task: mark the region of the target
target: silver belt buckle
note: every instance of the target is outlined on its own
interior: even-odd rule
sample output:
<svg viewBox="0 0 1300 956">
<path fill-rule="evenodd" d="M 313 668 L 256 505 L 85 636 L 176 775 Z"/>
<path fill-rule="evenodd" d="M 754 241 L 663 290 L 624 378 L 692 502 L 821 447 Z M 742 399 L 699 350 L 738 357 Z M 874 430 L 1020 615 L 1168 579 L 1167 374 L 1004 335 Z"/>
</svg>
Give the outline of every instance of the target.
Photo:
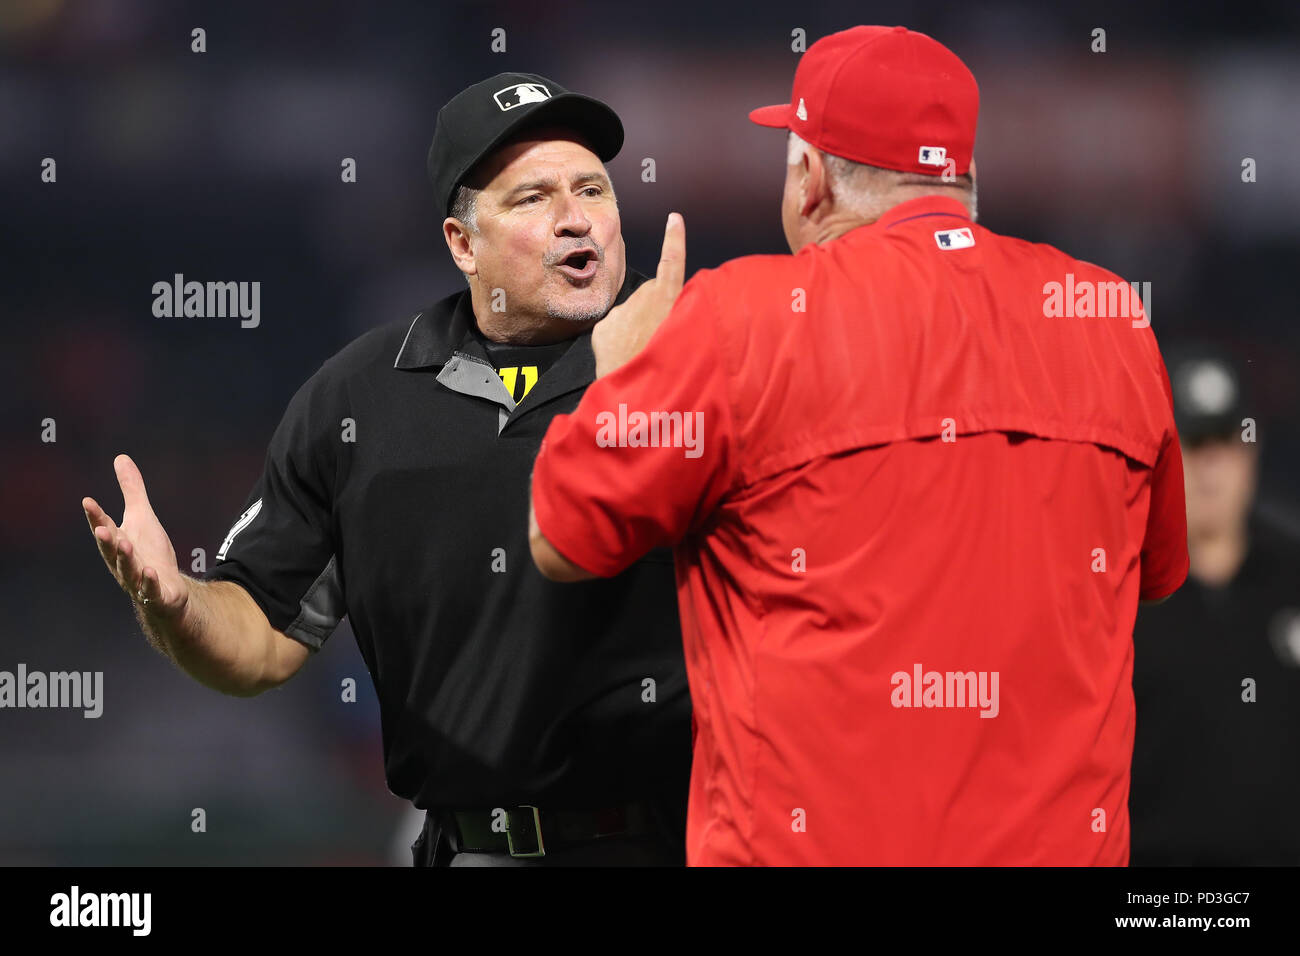
<svg viewBox="0 0 1300 956">
<path fill-rule="evenodd" d="M 545 856 L 545 852 L 540 822 L 540 815 L 537 807 L 529 805 L 522 805 L 518 808 L 512 808 L 507 811 L 507 828 L 506 832 L 509 856 L 516 858 L 537 858 Z M 514 823 L 515 813 L 517 809 L 530 810 L 532 819 L 534 838 L 533 845 L 536 849 L 517 849 L 514 840 L 515 828 Z"/>
</svg>

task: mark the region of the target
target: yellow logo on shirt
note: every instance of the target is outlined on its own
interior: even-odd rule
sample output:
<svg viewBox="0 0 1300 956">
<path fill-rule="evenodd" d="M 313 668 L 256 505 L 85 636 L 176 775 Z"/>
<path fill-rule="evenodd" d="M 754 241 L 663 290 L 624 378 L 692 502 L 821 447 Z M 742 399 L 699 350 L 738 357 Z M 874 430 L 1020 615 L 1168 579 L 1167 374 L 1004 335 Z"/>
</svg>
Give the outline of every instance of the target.
<svg viewBox="0 0 1300 956">
<path fill-rule="evenodd" d="M 537 382 L 539 375 L 537 366 L 524 366 L 520 367 L 502 367 L 498 371 L 506 388 L 511 394 L 516 404 L 522 401 Z M 517 390 L 521 384 L 522 391 Z"/>
</svg>

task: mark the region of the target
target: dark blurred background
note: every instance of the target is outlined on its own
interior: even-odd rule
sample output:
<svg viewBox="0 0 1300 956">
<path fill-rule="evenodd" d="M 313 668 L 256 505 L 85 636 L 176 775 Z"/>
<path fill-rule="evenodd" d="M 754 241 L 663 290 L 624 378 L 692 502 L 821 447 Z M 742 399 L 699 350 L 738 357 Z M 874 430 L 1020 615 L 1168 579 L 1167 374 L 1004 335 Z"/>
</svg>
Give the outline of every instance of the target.
<svg viewBox="0 0 1300 956">
<path fill-rule="evenodd" d="M 685 214 L 691 269 L 750 252 L 785 252 L 778 214 L 785 139 L 746 121 L 750 107 L 786 101 L 797 60 L 790 33 L 801 27 L 808 41 L 858 23 L 901 23 L 935 36 L 967 61 L 982 87 L 977 149 L 980 222 L 1152 283 L 1152 324 L 1163 347 L 1188 339 L 1216 342 L 1245 365 L 1261 428 L 1261 506 L 1278 522 L 1295 522 L 1300 354 L 1295 282 L 1300 269 L 1300 48 L 1300 4 L 1135 4 L 1111 1 L 1066 7 L 1033 2 L 821 3 L 361 3 L 326 0 L 207 4 L 151 0 L 4 0 L 0 5 L 0 308 L 2 312 L 0 464 L 1 669 L 104 671 L 104 716 L 88 721 L 77 711 L 0 710 L 0 863 L 404 863 L 420 821 L 384 786 L 375 695 L 346 623 L 291 683 L 255 699 L 226 698 L 187 679 L 148 647 L 95 549 L 78 501 L 90 494 L 121 518 L 112 457 L 131 453 L 182 562 L 201 547 L 210 561 L 258 475 L 267 442 L 291 394 L 330 355 L 369 327 L 402 318 L 464 285 L 444 248 L 423 165 L 438 108 L 462 87 L 502 70 L 536 71 L 612 104 L 628 128 L 625 149 L 611 164 L 631 264 L 652 271 L 667 211 Z M 154 318 L 152 285 L 178 273 L 191 280 L 261 281 L 261 325 L 242 329 L 238 318 Z M 342 678 L 357 678 L 358 702 L 340 702 Z M 194 807 L 207 810 L 207 833 L 190 832 Z M 190 52 L 193 28 L 206 30 L 206 53 Z M 44 158 L 57 160 L 57 183 L 41 182 Z M 356 159 L 357 182 L 341 182 L 341 161 Z M 57 442 L 40 440 L 44 418 L 57 421 Z M 1094 28 L 1106 30 L 1106 53 L 1091 52 Z M 493 29 L 505 29 L 506 53 L 491 52 Z M 1242 182 L 1243 159 L 1255 160 L 1257 182 Z M 656 181 L 642 181 L 642 159 L 655 159 Z"/>
</svg>

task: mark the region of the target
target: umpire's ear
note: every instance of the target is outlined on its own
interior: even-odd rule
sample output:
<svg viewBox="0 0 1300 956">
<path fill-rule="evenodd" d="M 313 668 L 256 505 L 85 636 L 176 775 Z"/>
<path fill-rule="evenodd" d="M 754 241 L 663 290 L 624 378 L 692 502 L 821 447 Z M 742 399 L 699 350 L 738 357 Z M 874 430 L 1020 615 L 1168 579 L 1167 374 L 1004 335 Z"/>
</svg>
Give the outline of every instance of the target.
<svg viewBox="0 0 1300 956">
<path fill-rule="evenodd" d="M 443 224 L 444 237 L 455 264 L 468 277 L 477 273 L 476 260 L 472 244 L 472 234 L 466 224 L 453 217 L 447 217 Z"/>
</svg>

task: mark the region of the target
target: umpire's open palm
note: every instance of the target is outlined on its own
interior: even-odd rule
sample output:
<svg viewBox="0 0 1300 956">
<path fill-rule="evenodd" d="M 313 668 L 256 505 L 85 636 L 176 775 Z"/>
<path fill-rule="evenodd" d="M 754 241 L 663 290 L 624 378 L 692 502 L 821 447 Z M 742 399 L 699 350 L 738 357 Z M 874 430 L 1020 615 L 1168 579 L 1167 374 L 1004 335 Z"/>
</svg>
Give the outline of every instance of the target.
<svg viewBox="0 0 1300 956">
<path fill-rule="evenodd" d="M 129 456 L 122 454 L 114 458 L 114 466 L 124 500 L 124 511 L 120 525 L 116 524 L 92 498 L 83 498 L 82 506 L 104 561 L 119 584 L 134 601 L 143 596 L 142 611 L 154 617 L 166 619 L 181 615 L 188 601 L 188 592 L 178 568 L 174 550 L 168 536 L 152 510 L 140 471 Z"/>
</svg>

